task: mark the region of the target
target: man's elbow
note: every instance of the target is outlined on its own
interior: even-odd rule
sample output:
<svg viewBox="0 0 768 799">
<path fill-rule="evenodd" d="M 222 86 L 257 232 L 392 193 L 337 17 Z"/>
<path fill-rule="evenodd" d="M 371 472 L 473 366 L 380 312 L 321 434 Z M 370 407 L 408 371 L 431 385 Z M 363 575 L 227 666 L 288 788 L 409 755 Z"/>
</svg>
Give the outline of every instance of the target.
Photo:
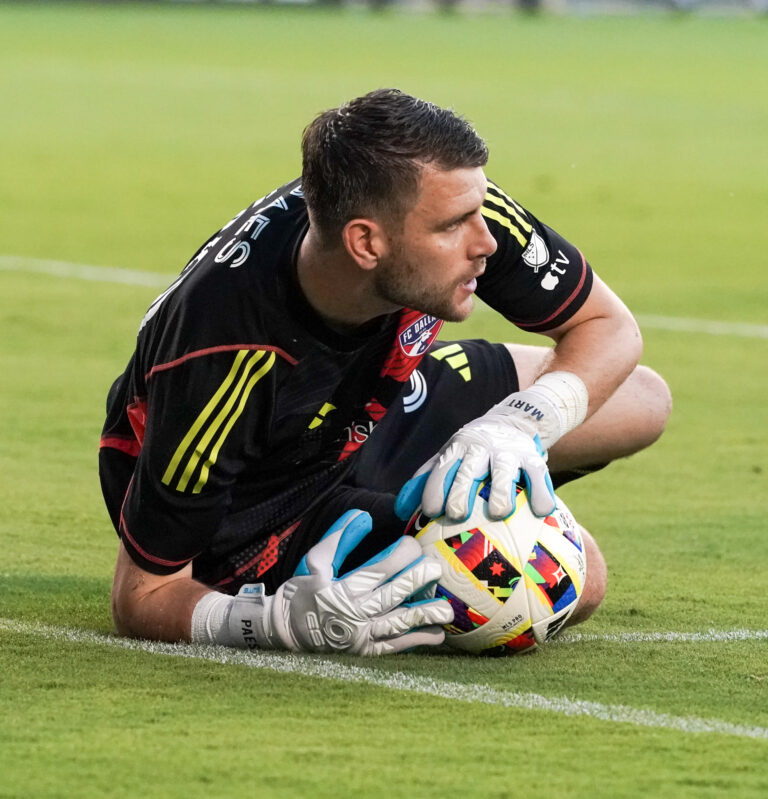
<svg viewBox="0 0 768 799">
<path fill-rule="evenodd" d="M 118 635 L 125 637 L 133 637 L 129 621 L 130 616 L 126 611 L 122 603 L 113 590 L 111 598 L 111 611 L 114 627 Z"/>
<path fill-rule="evenodd" d="M 144 571 L 132 559 L 122 543 L 118 553 L 110 600 L 111 612 L 116 632 L 123 637 L 142 638 L 152 637 L 147 633 L 145 616 L 148 611 L 146 599 L 154 591 L 156 581 L 160 579 Z"/>
<path fill-rule="evenodd" d="M 146 571 L 133 561 L 122 544 L 118 555 L 111 598 L 111 610 L 116 631 L 121 636 L 173 642 L 189 640 L 191 619 L 194 608 L 201 597 L 212 590 L 193 579 L 191 562 L 175 573 L 164 575 L 158 575 Z"/>
<path fill-rule="evenodd" d="M 137 597 L 131 592 L 125 589 L 124 583 L 116 580 L 113 585 L 110 604 L 112 617 L 115 629 L 119 636 L 134 638 L 143 637 L 138 618 L 139 613 Z"/>
</svg>

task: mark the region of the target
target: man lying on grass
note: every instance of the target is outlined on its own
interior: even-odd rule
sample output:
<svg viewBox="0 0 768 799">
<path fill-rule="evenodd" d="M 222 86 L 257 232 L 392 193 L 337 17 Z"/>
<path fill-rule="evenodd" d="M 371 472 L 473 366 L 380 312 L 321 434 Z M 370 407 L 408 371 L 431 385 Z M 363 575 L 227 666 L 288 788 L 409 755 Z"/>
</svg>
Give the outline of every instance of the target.
<svg viewBox="0 0 768 799">
<path fill-rule="evenodd" d="M 427 515 L 466 519 L 477 480 L 491 474 L 490 514 L 501 519 L 512 511 L 517 481 L 524 481 L 533 512 L 543 517 L 554 507 L 554 487 L 649 445 L 661 434 L 670 410 L 669 392 L 662 378 L 638 364 L 642 340 L 631 313 L 592 270 L 580 251 L 486 179 L 487 146 L 468 123 L 454 113 L 395 90 L 378 90 L 319 115 L 303 133 L 303 175 L 252 204 L 206 241 L 142 320 L 135 354 L 110 391 L 100 451 L 100 475 L 105 500 L 120 540 L 113 594 L 113 619 L 120 634 L 153 639 L 320 652 L 385 653 L 442 641 L 453 610 L 442 600 L 411 601 L 441 573 L 412 537 L 403 537 L 404 522 L 419 504 Z M 462 321 L 471 313 L 475 293 L 513 325 L 550 337 L 555 346 L 537 347 L 477 341 L 436 341 L 443 320 Z M 587 583 L 574 619 L 583 620 L 597 607 L 605 591 L 604 563 L 594 540 L 586 533 Z"/>
</svg>

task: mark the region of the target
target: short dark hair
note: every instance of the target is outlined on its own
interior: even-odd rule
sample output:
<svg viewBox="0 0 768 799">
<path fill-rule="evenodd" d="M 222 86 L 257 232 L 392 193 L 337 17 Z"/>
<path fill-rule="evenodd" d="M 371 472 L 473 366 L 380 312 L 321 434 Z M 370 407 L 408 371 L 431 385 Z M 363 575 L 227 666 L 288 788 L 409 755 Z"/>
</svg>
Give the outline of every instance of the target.
<svg viewBox="0 0 768 799">
<path fill-rule="evenodd" d="M 332 244 L 349 220 L 359 216 L 381 215 L 392 221 L 400 221 L 418 195 L 421 170 L 428 163 L 443 170 L 483 166 L 487 163 L 488 151 L 486 144 L 467 121 L 452 111 L 391 88 L 376 90 L 320 114 L 305 129 L 302 142 L 303 166 L 302 189 L 313 220 L 324 244 Z"/>
</svg>

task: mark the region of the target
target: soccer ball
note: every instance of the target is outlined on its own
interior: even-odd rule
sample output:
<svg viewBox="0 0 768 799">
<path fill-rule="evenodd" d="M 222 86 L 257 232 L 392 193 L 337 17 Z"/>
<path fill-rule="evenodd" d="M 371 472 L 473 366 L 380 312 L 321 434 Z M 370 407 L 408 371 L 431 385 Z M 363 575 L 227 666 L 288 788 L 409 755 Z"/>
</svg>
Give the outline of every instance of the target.
<svg viewBox="0 0 768 799">
<path fill-rule="evenodd" d="M 432 595 L 451 602 L 455 616 L 453 623 L 446 626 L 446 641 L 450 646 L 476 654 L 512 654 L 529 650 L 549 640 L 559 632 L 573 611 L 582 592 L 586 576 L 586 561 L 580 528 L 564 503 L 558 497 L 555 512 L 544 518 L 536 517 L 531 511 L 526 492 L 518 486 L 515 512 L 501 521 L 488 517 L 487 506 L 490 482 L 480 485 L 471 516 L 465 522 L 451 522 L 442 517 L 431 519 L 417 511 L 409 522 L 407 532 L 415 536 L 425 553 L 440 561 L 443 575 Z"/>
</svg>

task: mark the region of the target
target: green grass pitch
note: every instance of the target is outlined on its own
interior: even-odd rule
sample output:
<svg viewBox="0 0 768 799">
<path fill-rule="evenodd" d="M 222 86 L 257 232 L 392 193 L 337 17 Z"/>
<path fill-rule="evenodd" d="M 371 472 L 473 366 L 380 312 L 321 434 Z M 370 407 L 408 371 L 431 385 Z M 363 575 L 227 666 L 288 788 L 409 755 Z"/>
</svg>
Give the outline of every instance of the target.
<svg viewBox="0 0 768 799">
<path fill-rule="evenodd" d="M 768 793 L 768 651 L 765 575 L 768 570 L 766 307 L 768 131 L 768 52 L 764 20 L 689 18 L 526 18 L 503 12 L 478 16 L 227 7 L 30 4 L 0 7 L 0 630 L 0 797 L 422 797 L 514 797 L 522 793 L 562 797 L 765 797 Z M 219 663 L 186 647 L 170 655 L 120 647 L 111 634 L 108 595 L 116 542 L 101 504 L 96 473 L 96 448 L 107 387 L 130 356 L 138 321 L 159 288 L 47 276 L 33 270 L 39 259 L 157 272 L 171 279 L 206 236 L 252 200 L 299 173 L 299 132 L 316 112 L 374 87 L 394 85 L 459 110 L 474 121 L 493 149 L 488 174 L 577 245 L 638 315 L 752 324 L 743 336 L 732 326 L 719 335 L 646 327 L 644 360 L 668 378 L 677 403 L 667 433 L 657 447 L 562 491 L 572 510 L 599 540 L 609 565 L 609 593 L 602 610 L 569 640 L 518 658 L 485 660 L 434 653 L 381 659 L 272 657 Z M 460 334 L 529 341 L 481 308 Z M 752 632 L 724 640 L 707 632 Z"/>
</svg>

